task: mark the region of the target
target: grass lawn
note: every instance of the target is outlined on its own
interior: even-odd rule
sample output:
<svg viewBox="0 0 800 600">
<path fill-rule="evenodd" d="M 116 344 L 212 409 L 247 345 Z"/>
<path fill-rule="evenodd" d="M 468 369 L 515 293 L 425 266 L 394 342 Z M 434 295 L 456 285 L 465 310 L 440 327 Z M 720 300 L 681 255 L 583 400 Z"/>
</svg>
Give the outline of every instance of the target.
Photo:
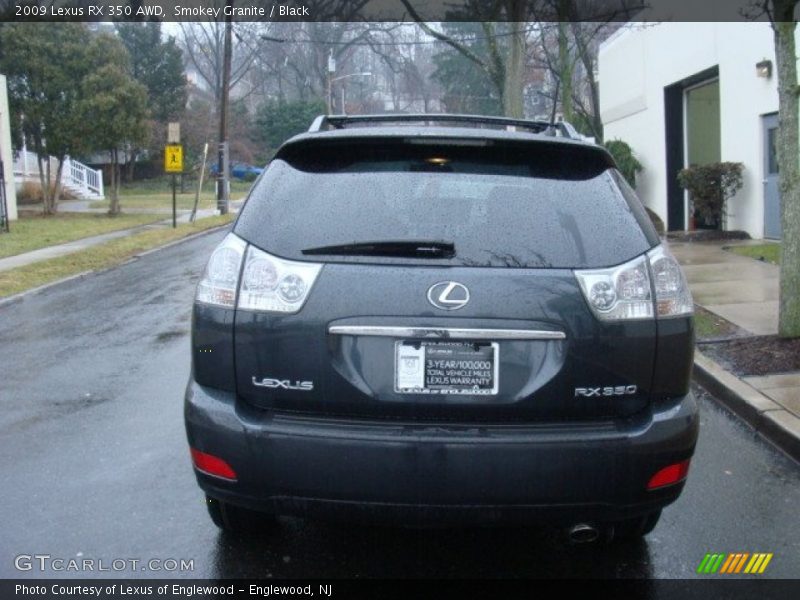
<svg viewBox="0 0 800 600">
<path fill-rule="evenodd" d="M 695 315 L 695 334 L 697 338 L 705 338 L 718 336 L 720 332 L 715 319 L 710 314 L 697 312 Z"/>
<path fill-rule="evenodd" d="M 86 271 L 103 269 L 117 265 L 142 252 L 207 229 L 230 223 L 233 218 L 233 214 L 198 219 L 194 224 L 181 224 L 175 229 L 168 227 L 161 229 L 151 230 L 118 239 L 61 257 L 43 261 L 5 271 L 0 271 L 0 297 L 11 295 Z"/>
<path fill-rule="evenodd" d="M 730 322 L 698 305 L 695 305 L 695 312 L 694 316 L 695 328 L 695 335 L 698 342 L 715 338 L 733 337 L 743 334 L 742 330 Z"/>
<path fill-rule="evenodd" d="M 725 248 L 729 251 L 740 255 L 749 257 L 771 263 L 776 265 L 779 264 L 780 243 L 766 243 L 761 245 L 747 246 L 736 246 Z"/>
<path fill-rule="evenodd" d="M 6 257 L 46 247 L 117 230 L 129 228 L 164 219 L 164 215 L 142 214 L 125 214 L 113 217 L 103 214 L 89 214 L 63 213 L 45 217 L 40 214 L 31 215 L 22 213 L 17 221 L 10 222 L 10 234 L 0 233 L 0 258 Z"/>
<path fill-rule="evenodd" d="M 158 209 L 171 210 L 172 204 L 171 179 L 167 178 L 137 182 L 123 185 L 120 190 L 120 204 L 123 211 L 127 208 L 146 209 Z M 176 199 L 177 209 L 189 209 L 193 208 L 197 182 L 186 182 L 185 193 L 181 193 L 179 183 L 177 189 Z M 215 208 L 216 201 L 215 183 L 213 179 L 204 181 L 203 190 L 200 196 L 199 208 Z M 253 183 L 231 180 L 230 200 L 238 200 L 245 197 Z M 109 200 L 90 202 L 90 208 L 108 208 Z"/>
<path fill-rule="evenodd" d="M 695 307 L 695 335 L 697 339 L 714 338 L 729 334 L 729 327 L 726 322 L 714 314 L 699 307 Z"/>
</svg>

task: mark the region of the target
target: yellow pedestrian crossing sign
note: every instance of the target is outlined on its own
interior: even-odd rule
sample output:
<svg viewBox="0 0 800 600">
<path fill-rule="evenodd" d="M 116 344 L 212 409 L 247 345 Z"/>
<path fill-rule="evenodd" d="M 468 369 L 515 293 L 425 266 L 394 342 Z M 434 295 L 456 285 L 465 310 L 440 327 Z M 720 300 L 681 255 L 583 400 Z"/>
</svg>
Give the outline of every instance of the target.
<svg viewBox="0 0 800 600">
<path fill-rule="evenodd" d="M 164 161 L 164 168 L 166 173 L 179 173 L 183 171 L 183 158 L 182 145 L 176 144 L 173 144 L 165 146 Z"/>
</svg>

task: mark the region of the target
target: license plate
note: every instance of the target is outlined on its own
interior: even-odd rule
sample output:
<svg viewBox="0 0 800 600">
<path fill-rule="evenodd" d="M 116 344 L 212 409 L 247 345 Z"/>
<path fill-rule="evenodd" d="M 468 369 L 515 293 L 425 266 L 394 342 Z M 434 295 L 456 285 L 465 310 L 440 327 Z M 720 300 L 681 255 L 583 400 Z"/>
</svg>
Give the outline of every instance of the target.
<svg viewBox="0 0 800 600">
<path fill-rule="evenodd" d="M 395 344 L 395 393 L 433 394 L 494 395 L 498 394 L 498 344 L 494 342 L 477 343 L 436 341 L 400 341 Z"/>
</svg>

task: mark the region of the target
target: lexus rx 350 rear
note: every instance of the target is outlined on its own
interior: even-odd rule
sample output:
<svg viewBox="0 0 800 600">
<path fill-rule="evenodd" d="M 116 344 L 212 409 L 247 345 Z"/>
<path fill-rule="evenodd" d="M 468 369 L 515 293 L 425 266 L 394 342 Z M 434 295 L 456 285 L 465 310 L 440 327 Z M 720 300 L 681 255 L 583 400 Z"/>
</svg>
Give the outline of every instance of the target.
<svg viewBox="0 0 800 600">
<path fill-rule="evenodd" d="M 207 495 L 211 517 L 223 528 L 249 527 L 254 515 L 328 515 L 396 521 L 402 523 L 556 521 L 575 528 L 575 536 L 614 532 L 620 537 L 640 536 L 654 527 L 662 508 L 676 499 L 682 490 L 698 433 L 697 407 L 689 388 L 693 346 L 692 300 L 679 266 L 653 228 L 642 206 L 603 148 L 562 137 L 467 127 L 376 126 L 301 134 L 284 144 L 254 187 L 231 232 L 213 252 L 199 284 L 193 314 L 193 371 L 186 394 L 185 421 L 198 483 Z"/>
</svg>

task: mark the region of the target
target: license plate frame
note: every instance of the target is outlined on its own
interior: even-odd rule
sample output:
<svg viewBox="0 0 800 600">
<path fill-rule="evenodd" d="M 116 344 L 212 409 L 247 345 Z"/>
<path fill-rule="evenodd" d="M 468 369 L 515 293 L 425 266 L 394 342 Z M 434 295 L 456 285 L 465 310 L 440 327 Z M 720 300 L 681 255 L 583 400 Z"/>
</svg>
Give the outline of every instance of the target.
<svg viewBox="0 0 800 600">
<path fill-rule="evenodd" d="M 499 343 L 484 341 L 479 342 L 440 340 L 400 340 L 395 343 L 394 362 L 394 392 L 400 394 L 465 395 L 493 396 L 498 394 L 499 386 Z M 456 364 L 448 365 L 448 361 Z M 485 364 L 489 358 L 489 365 Z"/>
</svg>

